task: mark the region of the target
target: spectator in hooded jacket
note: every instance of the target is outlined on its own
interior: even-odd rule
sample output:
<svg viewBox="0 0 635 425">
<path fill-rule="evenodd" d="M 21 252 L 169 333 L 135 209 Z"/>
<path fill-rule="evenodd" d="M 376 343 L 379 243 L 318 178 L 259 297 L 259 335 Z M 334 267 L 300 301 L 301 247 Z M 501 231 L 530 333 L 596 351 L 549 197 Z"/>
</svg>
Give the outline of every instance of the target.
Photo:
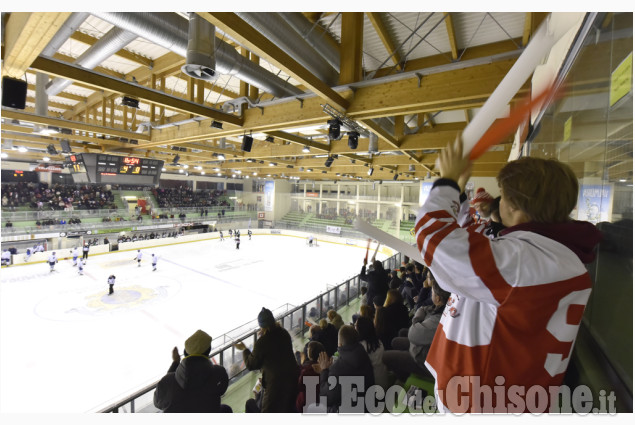
<svg viewBox="0 0 635 425">
<path fill-rule="evenodd" d="M 395 375 L 400 381 L 405 381 L 411 373 L 421 376 L 431 377 L 425 365 L 426 356 L 432 342 L 450 293 L 440 288 L 437 282 L 432 279 L 432 298 L 434 305 L 419 308 L 412 320 L 412 324 L 408 330 L 408 336 L 394 338 L 391 343 L 393 349 L 383 352 L 383 362 Z"/>
<path fill-rule="evenodd" d="M 364 348 L 359 342 L 359 335 L 353 326 L 345 325 L 340 328 L 338 336 L 338 350 L 339 356 L 336 362 L 324 352 L 320 353 L 318 360 L 320 372 L 320 396 L 326 397 L 327 405 L 325 409 L 329 412 L 352 413 L 363 413 L 366 407 L 364 398 L 367 390 L 374 385 L 374 371 L 369 357 Z M 350 400 L 343 400 L 343 397 L 349 397 L 353 394 L 342 393 L 342 388 L 345 384 L 342 380 L 361 381 L 361 386 L 355 393 L 357 400 L 355 404 Z M 336 378 L 331 380 L 334 385 L 329 382 L 329 378 Z"/>
<path fill-rule="evenodd" d="M 373 262 L 373 270 L 367 272 L 366 267 L 368 261 L 364 258 L 364 263 L 359 276 L 362 281 L 367 282 L 368 286 L 368 291 L 366 295 L 369 304 L 373 303 L 376 296 L 379 296 L 382 300 L 382 304 L 388 290 L 388 273 L 385 271 L 381 262 L 377 260 Z"/>
<path fill-rule="evenodd" d="M 288 332 L 276 322 L 271 311 L 263 307 L 258 316 L 258 323 L 261 329 L 260 336 L 254 346 L 253 352 L 246 347 L 244 343 L 240 342 L 234 345 L 238 350 L 243 350 L 243 359 L 248 370 L 262 370 L 262 383 L 264 392 L 260 411 L 264 413 L 277 413 L 296 412 L 295 405 L 299 372 L 299 367 L 293 351 L 291 338 Z M 250 398 L 246 405 L 246 411 L 254 412 L 259 410 L 254 408 L 255 400 Z"/>
<path fill-rule="evenodd" d="M 228 406 L 221 404 L 221 397 L 228 388 L 228 376 L 224 367 L 212 364 L 209 358 L 212 338 L 204 331 L 198 330 L 185 341 L 184 358 L 180 359 L 177 347 L 174 348 L 172 354 L 173 362 L 167 373 L 159 382 L 154 393 L 154 405 L 165 413 L 231 413 L 232 409 Z"/>
</svg>

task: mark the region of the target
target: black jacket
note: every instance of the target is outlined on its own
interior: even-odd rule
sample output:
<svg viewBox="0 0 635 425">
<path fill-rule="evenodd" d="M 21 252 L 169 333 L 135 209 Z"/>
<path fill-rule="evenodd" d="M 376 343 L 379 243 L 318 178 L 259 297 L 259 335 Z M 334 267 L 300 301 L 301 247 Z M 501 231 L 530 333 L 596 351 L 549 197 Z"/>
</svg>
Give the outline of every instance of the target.
<svg viewBox="0 0 635 425">
<path fill-rule="evenodd" d="M 208 357 L 198 355 L 185 357 L 180 363 L 174 362 L 164 377 L 160 380 L 154 393 L 154 406 L 168 413 L 214 413 L 220 411 L 221 397 L 228 388 L 228 376 L 224 367 L 212 364 Z"/>
<path fill-rule="evenodd" d="M 400 329 L 409 327 L 411 323 L 407 307 L 403 304 L 399 302 L 394 302 L 388 306 L 379 308 L 376 314 L 376 326 L 377 334 L 384 346 L 385 351 L 392 349 L 391 342 L 393 338 L 397 337 Z"/>
<path fill-rule="evenodd" d="M 374 297 L 378 295 L 385 299 L 389 286 L 388 274 L 384 271 L 373 270 L 367 273 L 366 272 L 366 266 L 363 265 L 360 274 L 360 279 L 368 283 L 367 301 L 369 305 L 373 305 Z"/>
<path fill-rule="evenodd" d="M 281 413 L 288 412 L 295 412 L 295 401 L 297 393 L 297 385 L 299 373 L 299 368 L 294 353 L 290 335 L 283 327 L 275 326 L 256 341 L 253 352 L 248 349 L 243 351 L 243 357 L 246 367 L 250 370 L 262 369 L 262 380 L 264 391 L 261 411 Z"/>
<path fill-rule="evenodd" d="M 367 389 L 375 384 L 373 367 L 369 357 L 363 346 L 359 342 L 338 348 L 339 356 L 330 368 L 323 370 L 320 375 L 320 396 L 326 396 L 327 400 L 327 408 L 328 412 L 335 412 L 348 413 L 343 409 L 339 408 L 342 403 L 342 388 L 340 384 L 340 377 L 347 377 L 360 376 L 364 378 L 363 388 L 357 390 L 353 389 L 356 393 L 357 403 L 365 407 L 364 397 Z M 329 385 L 329 377 L 337 377 L 337 384 L 333 386 Z M 365 408 L 360 410 L 355 412 L 365 412 Z"/>
</svg>

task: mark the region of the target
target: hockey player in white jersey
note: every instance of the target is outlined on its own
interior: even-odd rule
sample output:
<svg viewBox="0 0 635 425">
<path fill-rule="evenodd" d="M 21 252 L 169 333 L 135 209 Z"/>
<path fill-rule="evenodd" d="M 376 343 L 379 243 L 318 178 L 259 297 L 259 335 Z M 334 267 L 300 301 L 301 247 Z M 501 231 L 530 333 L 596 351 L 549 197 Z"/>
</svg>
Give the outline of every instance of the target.
<svg viewBox="0 0 635 425">
<path fill-rule="evenodd" d="M 50 266 L 50 272 L 53 272 L 54 270 L 55 265 L 58 261 L 56 254 L 56 252 L 52 252 L 49 256 L 48 258 L 48 262 Z"/>
<path fill-rule="evenodd" d="M 142 254 L 140 250 L 139 249 L 135 258 L 133 258 L 133 262 L 136 258 L 137 264 L 138 262 L 138 267 L 140 267 L 141 260 L 142 258 Z"/>
<path fill-rule="evenodd" d="M 158 256 L 153 253 L 152 256 L 152 264 L 153 270 L 151 271 L 156 271 L 157 264 L 158 260 Z"/>
<path fill-rule="evenodd" d="M 72 255 L 73 267 L 77 266 L 78 259 L 79 253 L 77 246 L 75 246 L 73 250 L 71 252 Z"/>
<path fill-rule="evenodd" d="M 79 275 L 83 275 L 84 266 L 85 264 L 84 260 L 80 260 L 78 264 L 78 273 Z"/>
<path fill-rule="evenodd" d="M 7 249 L 6 248 L 3 252 L 1 257 L 3 266 L 9 266 L 11 262 L 11 254 L 9 250 Z"/>
</svg>

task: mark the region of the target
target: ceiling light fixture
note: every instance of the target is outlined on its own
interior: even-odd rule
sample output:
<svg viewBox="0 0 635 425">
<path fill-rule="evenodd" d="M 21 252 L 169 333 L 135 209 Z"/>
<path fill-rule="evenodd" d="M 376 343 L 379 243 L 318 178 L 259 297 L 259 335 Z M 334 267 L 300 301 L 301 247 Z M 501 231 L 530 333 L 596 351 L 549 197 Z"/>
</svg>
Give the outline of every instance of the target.
<svg viewBox="0 0 635 425">
<path fill-rule="evenodd" d="M 302 150 L 303 153 L 310 153 L 310 148 L 308 146 L 304 146 L 304 148 Z"/>
<path fill-rule="evenodd" d="M 45 162 L 49 162 L 50 160 L 50 158 L 48 157 L 43 157 L 43 161 Z"/>
<path fill-rule="evenodd" d="M 220 160 L 225 160 L 225 156 L 222 154 L 218 154 L 217 158 Z"/>
<path fill-rule="evenodd" d="M 18 151 L 22 153 L 26 153 L 28 151 L 27 148 L 23 147 L 19 147 L 18 150 Z"/>
<path fill-rule="evenodd" d="M 348 133 L 348 145 L 350 149 L 355 150 L 357 149 L 358 145 L 358 141 L 360 134 L 355 131 L 353 131 Z"/>
<path fill-rule="evenodd" d="M 332 119 L 327 121 L 327 123 L 329 126 L 328 134 L 330 139 L 333 140 L 340 140 L 342 136 L 340 128 L 341 124 L 340 120 L 336 119 Z"/>
</svg>

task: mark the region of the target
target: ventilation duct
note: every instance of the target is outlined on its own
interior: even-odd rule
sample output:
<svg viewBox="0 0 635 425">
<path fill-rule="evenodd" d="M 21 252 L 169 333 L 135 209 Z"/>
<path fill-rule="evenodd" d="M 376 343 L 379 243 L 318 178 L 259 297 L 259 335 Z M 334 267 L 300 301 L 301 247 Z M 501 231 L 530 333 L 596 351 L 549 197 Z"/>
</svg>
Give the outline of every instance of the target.
<svg viewBox="0 0 635 425">
<path fill-rule="evenodd" d="M 48 115 L 48 96 L 45 90 L 49 79 L 48 75 L 38 72 L 36 75 L 35 105 L 35 111 L 36 115 L 47 117 Z"/>
<path fill-rule="evenodd" d="M 165 48 L 183 57 L 187 57 L 188 31 L 189 23 L 175 13 L 133 13 L 111 12 L 97 12 L 92 14 L 114 25 L 123 28 Z M 235 75 L 243 81 L 261 90 L 272 94 L 277 97 L 295 96 L 304 92 L 242 56 L 230 45 L 215 37 L 215 50 L 216 72 L 220 74 Z"/>
<path fill-rule="evenodd" d="M 44 56 L 53 56 L 70 37 L 77 30 L 90 14 L 86 12 L 73 12 L 68 18 L 42 51 L 41 54 Z"/>
<path fill-rule="evenodd" d="M 321 33 L 322 29 L 317 29 L 317 24 L 315 25 L 310 22 L 299 12 L 282 12 L 280 14 L 287 23 L 310 45 L 338 72 L 340 68 L 340 54 L 338 49 L 327 41 L 326 35 Z"/>
<path fill-rule="evenodd" d="M 369 152 L 373 153 L 378 152 L 378 136 L 374 133 L 373 132 L 369 132 Z"/>
<path fill-rule="evenodd" d="M 282 16 L 276 13 L 235 12 L 238 16 L 274 43 L 296 61 L 327 84 L 332 85 L 337 84 L 339 75 L 337 71 L 305 40 L 286 22 Z"/>
<path fill-rule="evenodd" d="M 182 66 L 181 70 L 187 75 L 193 78 L 212 82 L 217 79 L 218 75 L 215 71 L 214 44 L 215 36 L 215 27 L 210 23 L 195 13 L 190 13 L 189 22 L 188 40 L 186 58 L 186 64 Z"/>
<path fill-rule="evenodd" d="M 75 60 L 74 64 L 87 69 L 92 69 L 137 38 L 136 34 L 115 27 L 113 28 Z M 53 96 L 59 93 L 72 84 L 72 81 L 61 78 L 56 78 L 49 83 L 46 90 L 49 96 Z"/>
<path fill-rule="evenodd" d="M 90 14 L 86 12 L 73 12 L 68 18 L 42 51 L 41 55 L 49 57 L 53 56 L 75 31 L 77 31 L 81 25 Z M 48 75 L 37 72 L 36 77 L 36 91 L 35 114 L 46 117 L 48 114 L 48 95 L 46 91 L 46 86 L 49 81 Z"/>
</svg>

